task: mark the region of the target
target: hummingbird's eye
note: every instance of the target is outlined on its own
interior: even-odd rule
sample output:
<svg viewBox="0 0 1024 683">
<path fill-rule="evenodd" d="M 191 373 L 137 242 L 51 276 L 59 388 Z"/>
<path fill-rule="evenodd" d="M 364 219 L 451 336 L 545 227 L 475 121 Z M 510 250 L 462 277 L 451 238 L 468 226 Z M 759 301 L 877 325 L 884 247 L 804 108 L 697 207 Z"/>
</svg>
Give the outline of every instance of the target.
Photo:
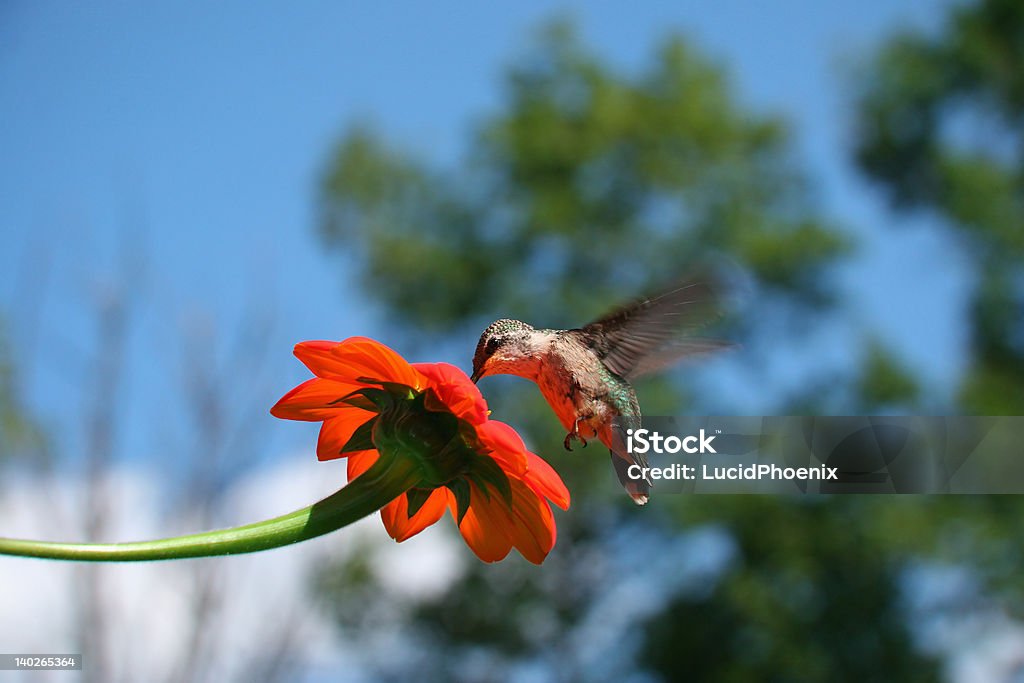
<svg viewBox="0 0 1024 683">
<path fill-rule="evenodd" d="M 493 353 L 501 344 L 502 339 L 495 337 L 488 340 L 485 347 L 485 352 L 489 355 Z"/>
</svg>

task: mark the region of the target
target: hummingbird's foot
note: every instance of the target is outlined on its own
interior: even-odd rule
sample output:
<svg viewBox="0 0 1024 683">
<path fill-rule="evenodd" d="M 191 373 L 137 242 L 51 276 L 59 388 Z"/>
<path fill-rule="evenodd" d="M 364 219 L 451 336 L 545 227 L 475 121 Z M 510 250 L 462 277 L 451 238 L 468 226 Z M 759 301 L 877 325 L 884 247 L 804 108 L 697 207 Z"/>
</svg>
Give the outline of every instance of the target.
<svg viewBox="0 0 1024 683">
<path fill-rule="evenodd" d="M 571 443 L 574 439 L 579 440 L 584 448 L 588 445 L 588 441 L 579 433 L 579 425 L 580 421 L 589 418 L 577 417 L 574 422 L 573 428 L 566 436 L 563 442 L 564 448 L 568 451 L 572 451 Z"/>
</svg>

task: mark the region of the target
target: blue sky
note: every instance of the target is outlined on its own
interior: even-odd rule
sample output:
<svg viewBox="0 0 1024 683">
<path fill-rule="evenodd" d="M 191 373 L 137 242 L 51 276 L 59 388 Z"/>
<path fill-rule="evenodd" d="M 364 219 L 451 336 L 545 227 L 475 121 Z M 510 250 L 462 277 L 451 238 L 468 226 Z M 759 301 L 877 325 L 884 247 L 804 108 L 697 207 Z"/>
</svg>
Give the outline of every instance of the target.
<svg viewBox="0 0 1024 683">
<path fill-rule="evenodd" d="M 181 329 L 208 326 L 231 331 L 248 306 L 273 310 L 279 368 L 266 397 L 271 401 L 303 373 L 286 355 L 292 341 L 374 333 L 381 326 L 334 262 L 320 252 L 314 235 L 316 183 L 333 143 L 351 122 L 370 121 L 390 138 L 428 159 L 457 164 L 471 125 L 502 105 L 501 70 L 527 49 L 533 31 L 553 15 L 575 17 L 585 41 L 624 71 L 641 69 L 658 39 L 674 29 L 690 37 L 728 71 L 739 99 L 759 111 L 778 113 L 791 121 L 798 153 L 824 211 L 864 238 L 862 252 L 843 278 L 853 312 L 832 336 L 870 327 L 941 385 L 955 377 L 961 345 L 955 325 L 964 270 L 947 241 L 929 231 L 926 221 L 897 220 L 850 166 L 848 148 L 853 76 L 858 62 L 886 35 L 901 28 L 935 29 L 946 3 L 927 1 L 836 3 L 790 0 L 768 3 L 721 0 L 716 2 L 608 3 L 310 3 L 285 4 L 6 2 L 0 8 L 0 306 L 27 366 L 23 384 L 31 404 L 52 411 L 53 395 L 84 387 L 94 331 L 93 313 L 106 288 L 116 283 L 117 244 L 127 234 L 144 249 L 137 330 L 130 339 L 127 410 L 137 411 L 142 398 L 174 388 L 155 370 L 177 355 Z"/>
</svg>

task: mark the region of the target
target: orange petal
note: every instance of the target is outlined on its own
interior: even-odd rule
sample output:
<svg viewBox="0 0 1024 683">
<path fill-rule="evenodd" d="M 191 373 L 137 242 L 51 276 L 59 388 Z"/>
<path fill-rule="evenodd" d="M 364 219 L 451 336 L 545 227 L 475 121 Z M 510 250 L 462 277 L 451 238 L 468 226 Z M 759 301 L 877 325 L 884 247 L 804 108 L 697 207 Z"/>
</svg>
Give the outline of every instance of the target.
<svg viewBox="0 0 1024 683">
<path fill-rule="evenodd" d="M 418 390 L 423 388 L 426 383 L 423 377 L 398 354 L 388 347 L 374 340 L 364 337 L 351 337 L 339 343 L 320 341 L 310 341 L 297 344 L 294 351 L 295 355 L 317 376 L 346 382 L 362 384 L 362 378 L 405 384 Z"/>
<path fill-rule="evenodd" d="M 348 441 L 357 428 L 376 416 L 373 412 L 350 406 L 346 406 L 344 410 L 340 410 L 334 413 L 334 416 L 325 420 L 320 430 L 317 446 L 317 455 L 319 460 L 324 461 L 343 457 L 350 454 L 341 454 L 341 449 Z"/>
<path fill-rule="evenodd" d="M 412 366 L 428 380 L 431 391 L 424 400 L 427 409 L 440 412 L 449 412 L 477 426 L 487 420 L 488 410 L 487 404 L 478 388 L 464 372 L 455 366 L 447 363 L 417 363 Z"/>
<path fill-rule="evenodd" d="M 471 498 L 469 507 L 459 527 L 463 538 L 476 555 L 484 562 L 494 562 L 504 559 L 512 549 L 513 541 L 509 532 L 514 523 L 506 504 L 499 494 L 493 495 L 489 501 L 474 483 L 470 483 Z M 454 495 L 449 502 L 453 517 L 458 515 L 455 508 Z"/>
<path fill-rule="evenodd" d="M 323 420 L 335 416 L 339 411 L 351 409 L 351 406 L 335 402 L 360 387 L 328 379 L 313 378 L 299 385 L 283 396 L 271 409 L 271 415 L 284 419 L 311 421 Z"/>
<path fill-rule="evenodd" d="M 366 451 L 360 451 L 350 454 L 347 460 L 347 475 L 350 482 L 367 471 L 375 463 L 380 454 L 375 450 L 368 450 Z"/>
<path fill-rule="evenodd" d="M 508 425 L 499 421 L 488 420 L 476 427 L 477 434 L 484 447 L 488 449 L 490 455 L 506 473 L 518 477 L 523 477 L 528 469 L 528 452 L 522 439 L 514 429 Z"/>
<path fill-rule="evenodd" d="M 527 560 L 536 564 L 541 564 L 556 542 L 556 526 L 549 504 L 522 481 L 511 480 L 514 522 L 509 531 L 514 545 Z"/>
<path fill-rule="evenodd" d="M 340 342 L 317 340 L 300 342 L 294 346 L 293 353 L 315 376 L 334 379 L 350 380 L 347 368 L 337 363 L 332 354 L 332 350 L 338 346 Z"/>
<path fill-rule="evenodd" d="M 531 452 L 527 452 L 528 464 L 528 470 L 523 479 L 528 486 L 539 495 L 543 496 L 564 510 L 567 510 L 570 504 L 570 494 L 563 481 L 554 469 L 542 458 Z"/>
<path fill-rule="evenodd" d="M 434 490 L 420 509 L 410 518 L 408 514 L 408 498 L 403 494 L 381 509 L 381 517 L 388 534 L 397 542 L 401 542 L 417 534 L 427 527 L 437 522 L 443 515 L 447 507 L 449 493 L 447 489 L 442 487 Z"/>
</svg>

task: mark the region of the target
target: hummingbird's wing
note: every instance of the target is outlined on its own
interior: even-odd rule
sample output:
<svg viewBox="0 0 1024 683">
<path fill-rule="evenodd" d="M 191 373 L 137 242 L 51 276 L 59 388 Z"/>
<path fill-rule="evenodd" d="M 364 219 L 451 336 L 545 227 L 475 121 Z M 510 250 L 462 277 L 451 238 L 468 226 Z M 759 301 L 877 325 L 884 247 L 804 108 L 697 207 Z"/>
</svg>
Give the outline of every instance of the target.
<svg viewBox="0 0 1024 683">
<path fill-rule="evenodd" d="M 606 366 L 621 377 L 631 379 L 666 367 L 684 356 L 709 352 L 730 346 L 729 342 L 709 339 L 681 337 L 687 330 L 701 327 L 718 316 L 716 290 L 708 277 L 689 281 L 655 296 L 635 301 L 586 326 L 579 330 Z"/>
<path fill-rule="evenodd" d="M 717 339 L 694 337 L 670 341 L 665 347 L 641 358 L 628 377 L 630 379 L 661 371 L 673 365 L 682 358 L 737 347 L 735 342 Z"/>
</svg>

